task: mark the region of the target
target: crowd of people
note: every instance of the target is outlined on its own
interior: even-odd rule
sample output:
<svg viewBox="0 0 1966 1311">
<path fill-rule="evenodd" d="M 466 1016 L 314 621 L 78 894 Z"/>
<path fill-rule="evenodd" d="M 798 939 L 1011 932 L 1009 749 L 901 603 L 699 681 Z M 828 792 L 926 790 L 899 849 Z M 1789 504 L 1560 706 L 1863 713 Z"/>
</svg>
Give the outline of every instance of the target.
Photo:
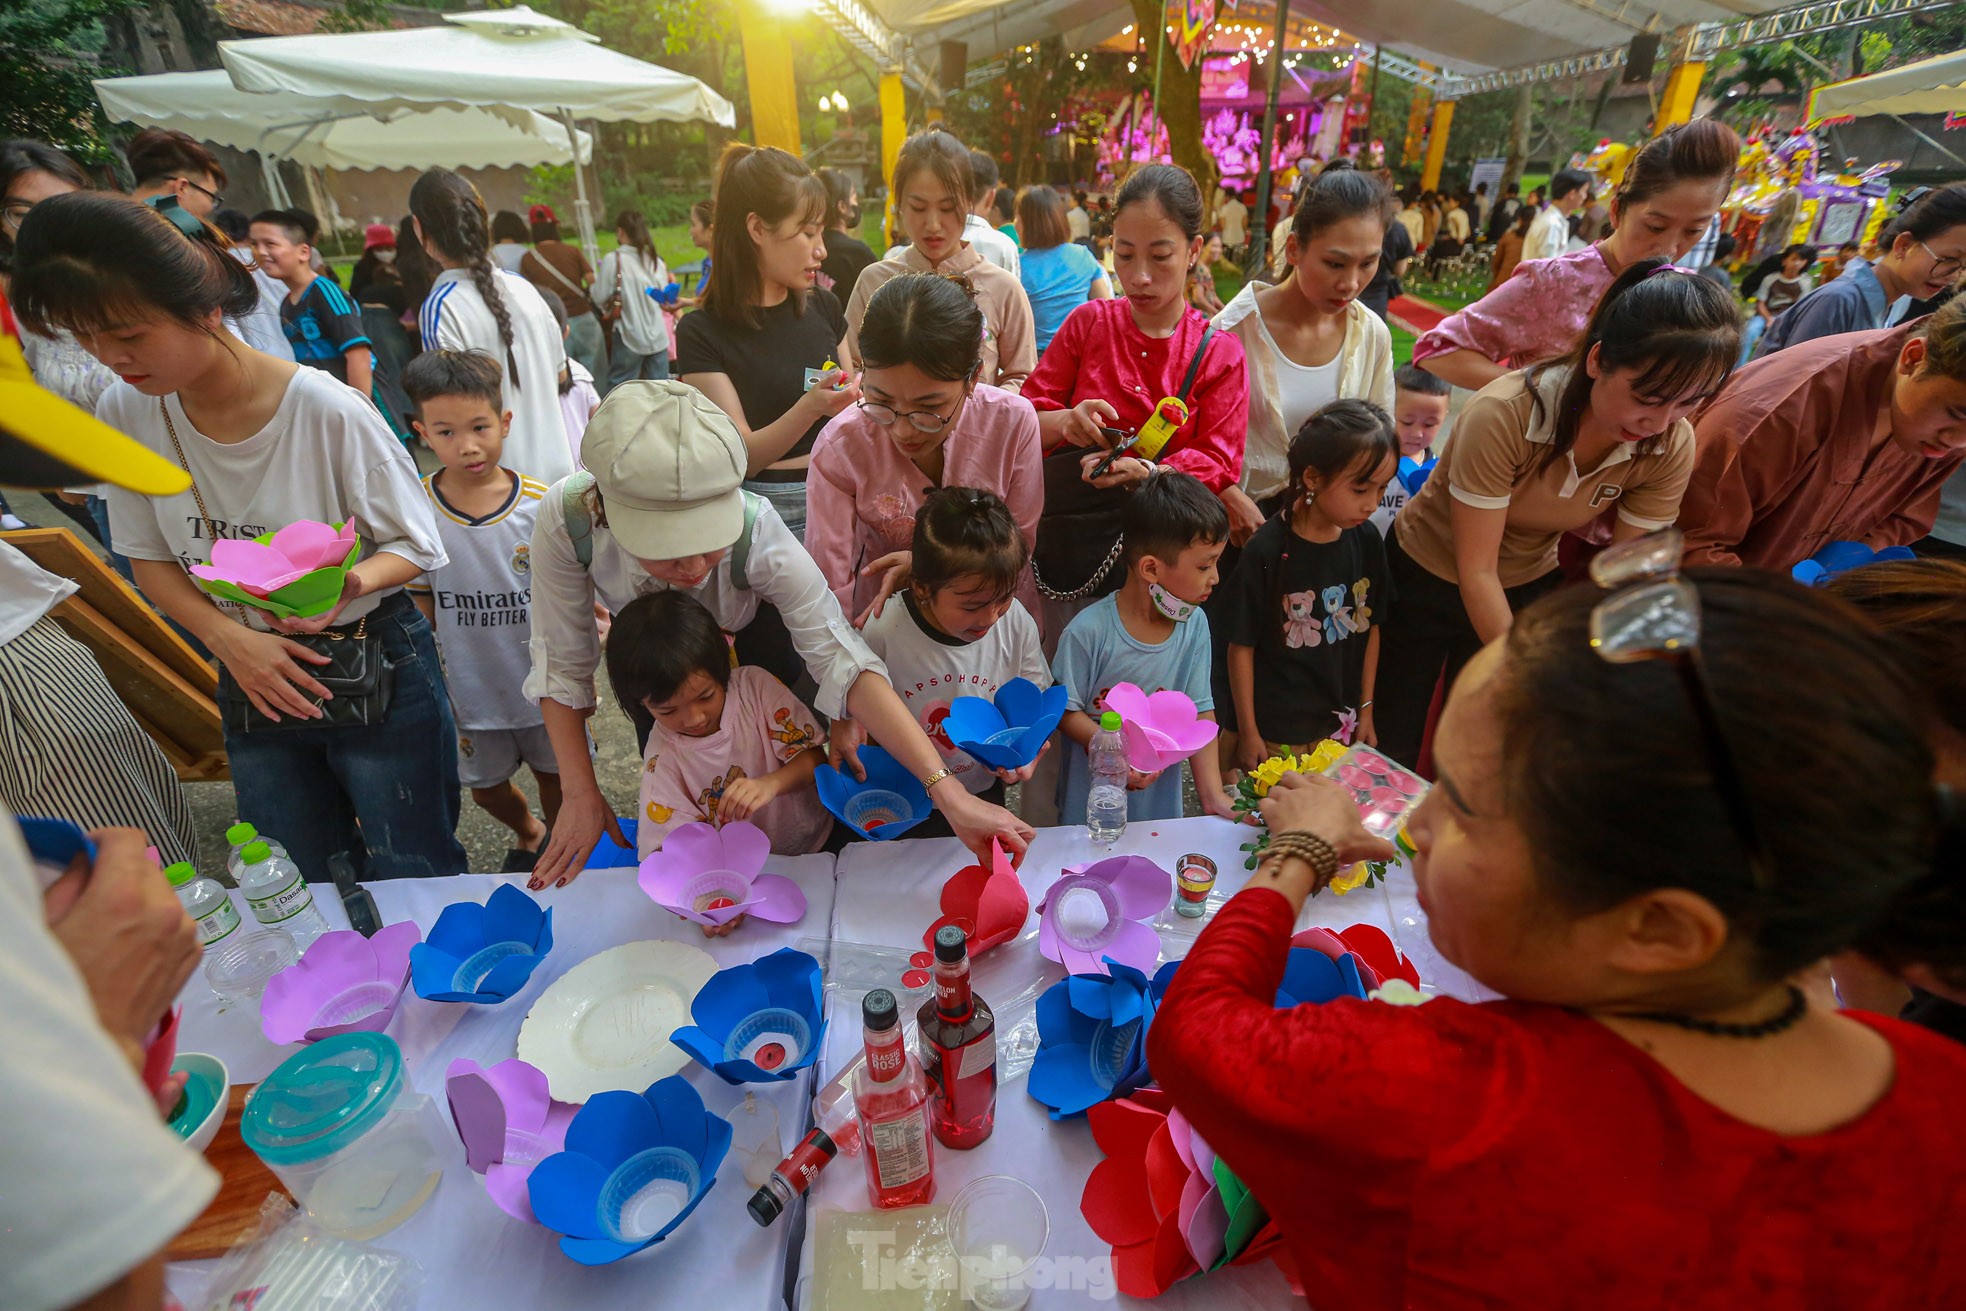
<svg viewBox="0 0 1966 1311">
<path fill-rule="evenodd" d="M 820 763 L 865 778 L 873 745 L 922 783 L 936 814 L 912 833 L 1023 853 L 1036 825 L 1086 822 L 1089 744 L 1115 684 L 1180 691 L 1223 731 L 1182 766 L 1128 778 L 1131 819 L 1180 817 L 1185 776 L 1202 813 L 1234 819 L 1232 778 L 1332 737 L 1374 745 L 1438 780 L 1411 827 L 1420 895 L 1441 953 L 1509 1003 L 1272 1008 L 1300 904 L 1353 860 L 1389 857 L 1333 785 L 1291 775 L 1263 803 L 1275 851 L 1196 943 L 1151 1031 L 1155 1077 L 1268 1206 L 1318 1305 L 1505 1303 L 1843 1305 L 1966 1292 L 1966 1265 L 1946 1247 L 1965 1150 L 1941 1108 L 1966 1086 L 1966 1053 L 1910 1024 L 1839 1012 L 1834 992 L 1962 1036 L 1959 774 L 1966 568 L 1940 520 L 1966 441 L 1966 183 L 1920 193 L 1812 290 L 1813 248 L 1786 248 L 1741 298 L 1690 253 L 1713 234 L 1741 144 L 1728 127 L 1699 119 L 1651 139 L 1608 197 L 1566 169 L 1536 195 L 1405 196 L 1344 160 L 1302 177 L 1279 216 L 1271 274 L 1215 299 L 1213 265 L 1251 240 L 1252 213 L 1169 163 L 1133 168 L 1109 199 L 1000 183 L 996 162 L 937 128 L 910 137 L 893 167 L 894 248 L 862 243 L 852 181 L 775 149 L 729 145 L 691 229 L 706 253 L 698 294 L 683 298 L 636 210 L 614 215 L 615 247 L 593 268 L 546 208 L 491 214 L 470 180 L 439 168 L 416 180 L 401 225 L 373 224 L 347 290 L 320 259 L 313 217 L 275 209 L 229 224 L 219 162 L 189 137 L 149 130 L 131 145 L 132 194 L 103 190 L 38 142 L 0 143 L 6 289 L 35 378 L 189 479 L 182 491 L 83 486 L 74 507 L 151 603 L 215 661 L 239 818 L 277 833 L 309 880 L 345 852 L 365 879 L 462 873 L 461 793 L 511 831 L 506 870 L 565 889 L 605 835 L 646 855 L 681 823 L 754 821 L 782 855 L 838 849 L 854 835 L 818 803 Z M 145 833 L 166 860 L 195 859 L 198 843 L 170 767 L 47 615 L 64 584 L 0 545 L 0 695 L 25 747 L 63 770 L 0 761 L 0 805 Z M 192 579 L 214 545 L 304 520 L 358 525 L 363 550 L 331 610 L 288 620 L 216 599 Z M 1058 737 L 1025 769 L 991 770 L 949 740 L 948 704 L 1021 678 L 1066 689 Z M 1395 362 L 1384 302 L 1406 259 L 1455 255 L 1481 233 L 1497 241 L 1496 284 Z M 595 772 L 589 733 L 601 671 L 644 752 L 631 842 Z M 1823 592 L 1782 576 L 1842 541 L 1935 557 L 1857 571 Z M 1496 1204 L 1517 1208 L 1520 1233 L 1577 1232 L 1531 1270 L 1491 1232 Z M 380 690 L 333 679 L 358 648 L 388 671 Z M 87 703 L 110 725 L 64 736 L 64 706 Z M 1326 1242 L 1333 1196 L 1357 1198 L 1341 1245 Z M 1305 1076 L 1353 1113 L 1307 1112 Z M 65 1267 L 28 1288 L 88 1294 Z"/>
</svg>

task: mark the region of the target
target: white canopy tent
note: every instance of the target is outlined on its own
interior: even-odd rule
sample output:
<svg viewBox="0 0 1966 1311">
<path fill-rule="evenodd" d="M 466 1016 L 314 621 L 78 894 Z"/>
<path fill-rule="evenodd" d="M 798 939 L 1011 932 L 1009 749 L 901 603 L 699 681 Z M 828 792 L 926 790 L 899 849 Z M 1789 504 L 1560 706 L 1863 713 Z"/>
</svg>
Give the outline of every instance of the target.
<svg viewBox="0 0 1966 1311">
<path fill-rule="evenodd" d="M 477 107 L 524 125 L 535 112 L 556 114 L 571 132 L 577 117 L 613 122 L 706 121 L 735 126 L 732 104 L 696 79 L 598 46 L 597 39 L 562 21 L 521 6 L 512 9 L 443 15 L 446 25 L 379 32 L 270 38 L 220 42 L 223 68 L 240 92 L 295 94 L 356 113 Z M 584 171 L 576 166 L 577 214 L 590 260 L 599 261 Z"/>
<path fill-rule="evenodd" d="M 223 69 L 95 80 L 93 85 L 106 113 L 113 119 L 180 130 L 198 139 L 259 154 L 274 204 L 291 204 L 274 162 L 283 158 L 310 167 L 355 170 L 431 167 L 501 167 L 561 164 L 592 159 L 592 134 L 577 130 L 570 148 L 567 127 L 539 113 L 503 114 L 477 108 L 396 109 L 372 113 L 289 93 L 239 92 Z"/>
<path fill-rule="evenodd" d="M 1810 101 L 1808 117 L 1812 120 L 1876 115 L 1939 114 L 1966 112 L 1966 51 L 1958 51 L 1881 72 L 1816 88 Z"/>
</svg>

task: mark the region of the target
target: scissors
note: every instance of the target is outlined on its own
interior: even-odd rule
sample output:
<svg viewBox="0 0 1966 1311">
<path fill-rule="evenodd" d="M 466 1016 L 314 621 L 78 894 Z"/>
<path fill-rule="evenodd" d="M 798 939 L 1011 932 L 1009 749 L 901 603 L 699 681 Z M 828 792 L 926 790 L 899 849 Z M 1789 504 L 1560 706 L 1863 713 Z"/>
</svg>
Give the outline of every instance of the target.
<svg viewBox="0 0 1966 1311">
<path fill-rule="evenodd" d="M 1087 481 L 1096 479 L 1107 473 L 1115 461 L 1138 442 L 1140 434 L 1111 427 L 1102 427 L 1101 432 L 1115 443 L 1104 458 L 1086 475 Z"/>
</svg>

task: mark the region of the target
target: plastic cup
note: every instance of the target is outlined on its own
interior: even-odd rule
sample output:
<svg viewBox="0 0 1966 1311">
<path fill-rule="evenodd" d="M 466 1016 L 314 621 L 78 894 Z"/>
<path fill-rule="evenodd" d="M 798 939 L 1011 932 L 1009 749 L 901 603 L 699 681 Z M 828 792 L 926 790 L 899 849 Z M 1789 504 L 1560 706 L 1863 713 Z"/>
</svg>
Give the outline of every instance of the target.
<svg viewBox="0 0 1966 1311">
<path fill-rule="evenodd" d="M 947 1212 L 947 1235 L 958 1264 L 961 1291 L 968 1304 L 978 1311 L 1019 1311 L 1030 1301 L 1030 1273 L 1044 1251 L 1049 1235 L 1049 1217 L 1043 1200 L 1033 1187 L 1009 1175 L 988 1175 L 974 1180 L 959 1192 Z"/>
<path fill-rule="evenodd" d="M 296 963 L 301 955 L 298 946 L 287 932 L 277 929 L 263 929 L 252 933 L 232 935 L 231 940 L 208 952 L 202 969 L 207 982 L 224 1005 L 257 1005 L 271 977 Z"/>
</svg>

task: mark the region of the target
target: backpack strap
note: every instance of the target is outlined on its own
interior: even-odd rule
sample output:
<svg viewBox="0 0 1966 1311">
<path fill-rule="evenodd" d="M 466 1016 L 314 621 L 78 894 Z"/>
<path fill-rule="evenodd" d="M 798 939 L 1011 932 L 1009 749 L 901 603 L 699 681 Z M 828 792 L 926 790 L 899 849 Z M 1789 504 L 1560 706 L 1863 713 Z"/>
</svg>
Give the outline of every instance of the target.
<svg viewBox="0 0 1966 1311">
<path fill-rule="evenodd" d="M 565 478 L 560 486 L 564 522 L 578 561 L 583 569 L 591 569 L 593 553 L 593 522 L 586 494 L 596 484 L 591 472 L 579 470 Z"/>
<path fill-rule="evenodd" d="M 751 585 L 748 576 L 748 562 L 753 534 L 757 520 L 767 504 L 764 498 L 748 491 L 739 491 L 744 503 L 743 527 L 741 534 L 731 551 L 731 577 L 734 588 L 739 591 L 750 591 Z"/>
</svg>

